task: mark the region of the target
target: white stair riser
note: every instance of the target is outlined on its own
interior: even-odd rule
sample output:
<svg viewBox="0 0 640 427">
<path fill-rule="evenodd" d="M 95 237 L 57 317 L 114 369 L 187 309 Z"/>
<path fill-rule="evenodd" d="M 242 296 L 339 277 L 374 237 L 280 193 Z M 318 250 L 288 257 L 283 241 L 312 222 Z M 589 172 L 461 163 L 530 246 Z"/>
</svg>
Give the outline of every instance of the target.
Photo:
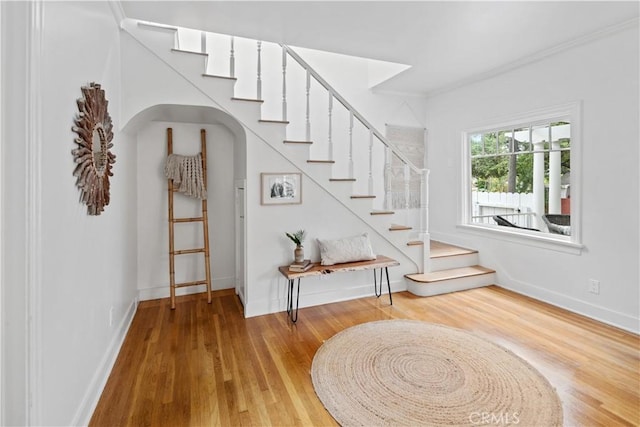
<svg viewBox="0 0 640 427">
<path fill-rule="evenodd" d="M 285 138 L 286 130 L 286 125 L 281 123 L 263 122 L 259 122 L 259 134 L 262 139 L 270 141 L 278 141 L 281 143 L 276 145 L 272 144 L 269 145 L 273 145 L 278 149 L 283 148 L 280 146 Z M 257 127 L 252 126 L 253 130 Z"/>
<path fill-rule="evenodd" d="M 424 255 L 423 252 L 423 246 L 415 245 L 411 246 L 407 246 L 405 250 L 404 251 L 408 256 L 418 264 L 420 270 L 420 266 L 422 265 L 422 260 Z M 419 271 L 418 272 L 418 273 L 422 273 L 425 271 Z"/>
<path fill-rule="evenodd" d="M 226 79 L 211 77 L 207 77 L 200 75 L 198 86 L 205 94 L 211 94 L 213 93 L 220 94 L 220 98 L 216 98 L 216 102 L 224 108 L 229 109 L 228 105 L 224 104 L 221 100 L 225 100 L 233 95 L 236 81 L 231 79 Z"/>
<path fill-rule="evenodd" d="M 491 285 L 495 283 L 495 272 L 481 275 L 450 279 L 431 283 L 421 283 L 405 278 L 407 285 L 407 290 L 411 293 L 418 296 L 431 296 L 481 287 Z"/>
<path fill-rule="evenodd" d="M 406 244 L 410 239 L 410 237 L 412 230 L 404 230 L 390 231 L 387 226 L 387 236 L 389 236 L 389 240 L 399 247 L 403 247 L 403 249 L 406 249 Z"/>
<path fill-rule="evenodd" d="M 199 74 L 201 77 L 205 67 L 208 56 L 190 52 L 172 50 L 168 53 L 176 59 L 170 59 L 173 68 L 186 75 Z"/>
<path fill-rule="evenodd" d="M 331 177 L 332 173 L 331 165 L 322 163 L 306 163 L 306 167 L 302 167 L 305 171 L 319 183 L 328 183 Z M 301 163 L 304 165 L 305 163 Z"/>
<path fill-rule="evenodd" d="M 394 215 L 372 215 L 369 211 L 368 223 L 374 225 L 378 229 L 388 229 L 394 222 Z M 405 235 L 408 239 L 408 235 Z M 404 242 L 406 245 L 406 240 Z"/>
<path fill-rule="evenodd" d="M 352 199 L 353 191 L 351 191 L 347 196 L 340 200 L 349 205 L 351 210 L 353 211 L 363 218 L 367 218 L 367 216 L 370 216 L 370 212 L 373 210 L 372 203 L 372 199 Z"/>
<path fill-rule="evenodd" d="M 328 187 L 333 194 L 339 199 L 344 202 L 350 199 L 350 197 L 353 193 L 352 186 L 350 182 L 329 182 Z"/>
<path fill-rule="evenodd" d="M 458 255 L 443 257 L 431 258 L 430 263 L 431 268 L 429 269 L 432 271 L 438 271 L 456 268 L 465 267 L 471 266 L 479 264 L 478 259 L 478 253 L 473 253 L 471 254 Z"/>
<path fill-rule="evenodd" d="M 283 143 L 282 152 L 290 159 L 299 164 L 304 164 L 308 158 L 309 160 L 309 146 L 302 144 L 287 144 Z"/>
<path fill-rule="evenodd" d="M 257 102 L 234 100 L 230 100 L 228 107 L 225 102 L 220 102 L 221 105 L 223 105 L 231 111 L 233 111 L 234 115 L 239 120 L 245 122 L 249 120 L 255 120 L 256 117 L 260 117 L 261 113 L 262 103 Z"/>
</svg>

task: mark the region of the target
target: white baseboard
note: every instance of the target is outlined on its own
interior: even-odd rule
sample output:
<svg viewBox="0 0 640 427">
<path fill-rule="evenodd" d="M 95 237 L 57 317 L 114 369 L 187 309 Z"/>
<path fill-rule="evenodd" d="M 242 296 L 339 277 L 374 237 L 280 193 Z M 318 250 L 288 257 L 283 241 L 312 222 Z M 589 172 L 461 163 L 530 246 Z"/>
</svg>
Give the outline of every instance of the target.
<svg viewBox="0 0 640 427">
<path fill-rule="evenodd" d="M 511 279 L 509 285 L 498 284 L 498 286 L 512 291 L 550 304 L 584 316 L 615 327 L 640 335 L 640 319 L 634 317 L 629 315 L 598 306 L 561 294 L 523 282 Z"/>
<path fill-rule="evenodd" d="M 326 291 L 304 292 L 300 295 L 299 308 L 302 308 L 332 303 L 373 296 L 374 294 L 373 283 L 370 284 Z M 245 317 L 252 317 L 286 311 L 286 292 L 283 297 L 269 300 L 263 300 L 251 302 L 245 307 Z M 404 278 L 391 282 L 391 289 L 392 293 L 408 290 Z M 382 289 L 382 294 L 379 298 L 384 298 L 388 303 L 388 292 L 385 280 Z"/>
<path fill-rule="evenodd" d="M 498 266 L 492 266 L 497 270 L 499 277 L 506 277 L 507 281 L 499 280 L 498 286 L 535 299 L 607 324 L 636 334 L 640 334 L 640 319 L 624 313 L 619 312 L 600 306 L 589 303 L 568 295 L 562 294 L 515 279 Z M 465 246 L 465 241 L 461 241 L 454 236 L 444 233 L 432 232 L 431 237 L 435 240 L 439 240 L 453 244 L 457 244 L 461 246 Z M 478 249 L 470 245 L 469 247 L 473 249 Z"/>
<path fill-rule="evenodd" d="M 138 288 L 139 301 L 143 301 L 170 297 L 169 285 L 165 284 L 146 288 Z M 216 278 L 212 280 L 212 290 L 232 289 L 235 288 L 235 277 L 226 277 L 224 278 Z M 196 286 L 192 286 L 176 289 L 176 295 L 179 296 L 201 293 L 206 291 L 205 285 L 200 285 Z"/>
<path fill-rule="evenodd" d="M 136 298 L 131 303 L 120 323 L 100 363 L 72 420 L 71 425 L 78 426 L 84 426 L 88 425 L 106 384 L 133 319 L 137 308 L 138 299 Z"/>
</svg>

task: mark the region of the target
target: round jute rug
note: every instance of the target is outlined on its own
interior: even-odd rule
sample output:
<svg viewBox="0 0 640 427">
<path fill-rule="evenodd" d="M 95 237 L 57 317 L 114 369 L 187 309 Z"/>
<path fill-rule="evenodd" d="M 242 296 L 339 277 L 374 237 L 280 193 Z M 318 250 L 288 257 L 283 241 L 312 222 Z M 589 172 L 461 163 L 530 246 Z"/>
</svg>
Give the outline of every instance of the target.
<svg viewBox="0 0 640 427">
<path fill-rule="evenodd" d="M 562 425 L 562 406 L 555 391 L 547 380 L 527 362 L 508 350 L 465 331 L 445 326 L 410 320 L 387 320 L 367 323 L 349 328 L 335 335 L 321 346 L 314 357 L 311 372 L 314 388 L 321 401 L 338 423 L 344 426 L 404 425 L 417 426 L 467 426 L 508 425 L 546 427 Z"/>
</svg>

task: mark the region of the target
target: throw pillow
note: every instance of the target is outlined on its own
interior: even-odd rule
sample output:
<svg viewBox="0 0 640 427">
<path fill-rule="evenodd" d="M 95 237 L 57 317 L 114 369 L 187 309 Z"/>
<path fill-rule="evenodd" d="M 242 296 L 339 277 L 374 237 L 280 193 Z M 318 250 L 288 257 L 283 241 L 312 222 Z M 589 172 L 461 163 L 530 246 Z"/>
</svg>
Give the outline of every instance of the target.
<svg viewBox="0 0 640 427">
<path fill-rule="evenodd" d="M 332 265 L 340 263 L 352 262 L 366 260 L 372 260 L 376 258 L 371 246 L 367 232 L 359 235 L 333 240 L 329 240 L 317 239 L 320 249 L 321 265 Z"/>
</svg>

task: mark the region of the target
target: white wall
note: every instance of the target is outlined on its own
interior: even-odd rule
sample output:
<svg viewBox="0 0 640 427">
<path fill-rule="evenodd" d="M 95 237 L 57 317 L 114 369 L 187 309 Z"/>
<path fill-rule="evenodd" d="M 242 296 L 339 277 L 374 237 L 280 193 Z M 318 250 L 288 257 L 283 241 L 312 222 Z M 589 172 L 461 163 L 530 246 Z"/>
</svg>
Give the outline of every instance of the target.
<svg viewBox="0 0 640 427">
<path fill-rule="evenodd" d="M 415 272 L 413 265 L 399 252 L 370 229 L 365 223 L 348 211 L 319 186 L 303 174 L 302 189 L 302 204 L 267 206 L 260 205 L 260 172 L 297 172 L 298 170 L 270 147 L 249 135 L 248 141 L 247 176 L 247 261 L 248 269 L 247 282 L 248 302 L 245 313 L 248 317 L 285 310 L 287 281 L 277 270 L 278 266 L 292 263 L 294 246 L 284 233 L 304 229 L 309 233 L 304 245 L 306 257 L 318 262 L 320 258 L 316 238 L 340 238 L 368 231 L 374 252 L 390 256 L 402 261 L 403 265 L 388 269 L 394 291 L 407 289 L 402 275 Z M 313 277 L 302 280 L 301 287 L 300 307 L 310 306 L 365 296 L 373 294 L 373 276 L 371 271 L 364 271 Z"/>
<path fill-rule="evenodd" d="M 37 263 L 28 267 L 36 277 L 27 282 L 18 268 L 3 277 L 15 311 L 6 312 L 5 327 L 9 336 L 24 335 L 24 293 L 34 291 L 42 309 L 33 313 L 36 329 L 31 350 L 36 369 L 31 380 L 34 408 L 31 418 L 26 418 L 25 365 L 30 356 L 18 342 L 12 342 L 5 371 L 14 373 L 5 382 L 5 405 L 9 409 L 4 421 L 7 425 L 33 424 L 68 425 L 87 422 L 134 309 L 136 294 L 136 205 L 135 174 L 136 152 L 134 143 L 118 131 L 120 123 L 120 72 L 119 33 L 108 4 L 104 2 L 47 2 L 43 4 L 42 51 L 40 67 L 36 70 L 42 89 L 36 96 L 40 103 L 42 113 L 37 131 L 41 137 L 39 180 L 24 176 L 25 153 L 17 153 L 25 138 L 12 135 L 12 152 L 19 155 L 3 165 L 4 182 L 14 182 L 15 190 L 5 193 L 6 219 L 16 229 L 5 243 L 18 249 L 8 261 L 23 264 L 21 245 L 23 226 L 40 230 L 34 248 L 40 248 L 41 258 L 26 256 Z M 74 163 L 71 153 L 76 135 L 71 129 L 77 111 L 76 100 L 81 96 L 80 87 L 93 81 L 101 83 L 105 90 L 114 124 L 114 152 L 117 158 L 111 183 L 111 202 L 101 216 L 87 217 L 86 207 L 78 202 L 79 194 L 72 174 Z M 36 189 L 34 222 L 27 223 L 20 195 L 16 197 L 31 180 Z M 27 15 L 11 16 L 9 34 L 22 26 L 29 28 Z M 9 105 L 18 108 L 25 94 L 12 93 L 5 99 L 4 112 Z M 19 59 L 25 47 L 16 44 L 9 55 Z M 15 123 L 16 127 L 25 126 L 23 120 Z"/>
<path fill-rule="evenodd" d="M 430 130 L 431 206 L 431 227 L 433 236 L 481 249 L 481 262 L 498 270 L 498 282 L 503 286 L 637 332 L 640 300 L 639 290 L 638 165 L 639 104 L 638 95 L 638 27 L 634 27 L 573 48 L 496 77 L 429 99 L 427 106 L 427 125 Z M 470 234 L 456 227 L 460 195 L 461 157 L 461 132 L 466 129 L 495 122 L 499 119 L 537 109 L 580 100 L 583 107 L 582 130 L 582 170 L 582 222 L 584 250 L 578 255 L 541 249 L 523 244 L 510 243 L 494 238 Z M 587 283 L 590 277 L 601 281 L 600 295 L 588 294 Z"/>
<path fill-rule="evenodd" d="M 422 97 L 414 97 L 403 94 L 391 94 L 377 93 L 375 89 L 370 87 L 370 79 L 376 77 L 375 67 L 377 61 L 361 58 L 307 49 L 295 48 L 302 58 L 312 67 L 355 108 L 362 113 L 371 124 L 384 134 L 384 128 L 385 124 L 404 126 L 424 127 L 425 123 L 424 119 L 425 103 Z"/>
<path fill-rule="evenodd" d="M 166 128 L 173 128 L 173 148 L 175 154 L 192 155 L 200 153 L 200 129 L 207 130 L 207 153 L 209 238 L 211 250 L 212 289 L 233 288 L 235 271 L 234 200 L 234 137 L 226 127 L 221 125 L 160 122 L 151 122 L 137 133 L 137 194 L 138 288 L 142 300 L 169 296 L 168 218 L 167 183 L 163 169 L 167 153 L 167 143 Z M 205 278 L 203 254 L 176 256 L 176 282 L 201 280 Z M 175 239 L 176 249 L 203 247 L 202 232 L 202 223 L 188 223 L 175 225 Z M 176 193 L 174 197 L 174 217 L 199 217 L 201 210 L 200 200 Z M 187 292 L 202 291 L 204 286 L 178 289 L 177 295 Z"/>
</svg>

